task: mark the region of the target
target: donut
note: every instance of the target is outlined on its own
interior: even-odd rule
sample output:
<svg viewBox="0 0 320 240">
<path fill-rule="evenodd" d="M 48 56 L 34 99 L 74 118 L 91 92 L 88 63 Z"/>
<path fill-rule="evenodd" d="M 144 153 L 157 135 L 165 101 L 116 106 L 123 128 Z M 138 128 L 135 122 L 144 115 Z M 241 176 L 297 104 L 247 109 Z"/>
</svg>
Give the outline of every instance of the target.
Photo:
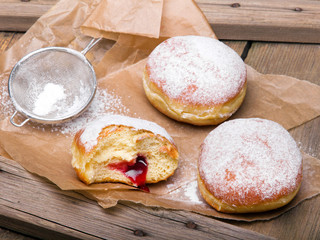
<svg viewBox="0 0 320 240">
<path fill-rule="evenodd" d="M 72 165 L 76 172 L 80 180 L 87 184 L 107 182 L 116 182 L 123 183 L 140 188 L 144 190 L 148 190 L 146 184 L 159 182 L 168 178 L 173 174 L 178 165 L 179 154 L 173 140 L 165 129 L 153 122 L 136 118 L 118 115 L 108 115 L 91 122 L 84 128 L 78 131 L 74 136 L 71 149 L 72 155 Z"/>
<path fill-rule="evenodd" d="M 145 94 L 152 105 L 161 112 L 169 117 L 178 121 L 189 123 L 195 125 L 216 125 L 228 119 L 241 105 L 246 94 L 247 80 L 246 66 L 242 60 L 236 52 L 226 45 L 218 40 L 212 38 L 199 36 L 180 36 L 170 38 L 161 43 L 152 51 L 148 58 L 144 69 L 143 78 L 143 83 Z"/>
<path fill-rule="evenodd" d="M 202 144 L 198 162 L 198 184 L 200 192 L 206 202 L 218 211 L 223 212 L 234 213 L 263 212 L 282 207 L 290 202 L 298 192 L 302 181 L 302 156 L 298 148 L 296 143 L 287 131 L 279 124 L 269 120 L 254 118 L 240 119 L 230 120 L 223 123 L 210 132 Z"/>
</svg>

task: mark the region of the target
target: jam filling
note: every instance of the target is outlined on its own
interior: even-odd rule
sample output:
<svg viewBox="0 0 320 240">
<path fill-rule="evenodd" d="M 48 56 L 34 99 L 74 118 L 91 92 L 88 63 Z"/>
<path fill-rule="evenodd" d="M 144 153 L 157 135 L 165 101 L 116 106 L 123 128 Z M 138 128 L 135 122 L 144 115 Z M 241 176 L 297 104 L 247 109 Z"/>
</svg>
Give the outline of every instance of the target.
<svg viewBox="0 0 320 240">
<path fill-rule="evenodd" d="M 122 172 L 123 174 L 131 180 L 134 185 L 147 192 L 149 192 L 148 188 L 145 184 L 148 167 L 148 164 L 146 159 L 143 155 L 139 154 L 135 160 L 136 161 L 128 162 L 123 162 L 109 165 L 110 168 L 115 169 Z"/>
</svg>

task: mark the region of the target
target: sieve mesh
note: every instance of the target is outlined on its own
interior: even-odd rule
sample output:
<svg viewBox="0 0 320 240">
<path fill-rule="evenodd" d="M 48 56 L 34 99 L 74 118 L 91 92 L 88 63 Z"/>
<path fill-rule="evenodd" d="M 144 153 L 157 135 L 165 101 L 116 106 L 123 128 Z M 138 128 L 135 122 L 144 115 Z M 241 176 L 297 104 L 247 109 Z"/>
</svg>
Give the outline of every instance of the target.
<svg viewBox="0 0 320 240">
<path fill-rule="evenodd" d="M 41 50 L 25 57 L 19 61 L 13 70 L 10 77 L 9 84 L 9 89 L 10 95 L 18 111 L 22 112 L 32 118 L 55 121 L 73 116 L 79 113 L 89 104 L 93 96 L 96 87 L 95 74 L 93 68 L 83 55 L 76 51 L 65 48 L 60 48 L 54 47 Z"/>
</svg>

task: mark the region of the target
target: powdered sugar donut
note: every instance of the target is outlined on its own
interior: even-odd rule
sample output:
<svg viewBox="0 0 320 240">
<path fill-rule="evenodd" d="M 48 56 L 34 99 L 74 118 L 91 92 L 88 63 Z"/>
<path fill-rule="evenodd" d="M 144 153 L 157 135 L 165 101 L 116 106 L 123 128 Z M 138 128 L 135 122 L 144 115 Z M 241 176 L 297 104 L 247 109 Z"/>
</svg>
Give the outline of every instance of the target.
<svg viewBox="0 0 320 240">
<path fill-rule="evenodd" d="M 181 36 L 168 39 L 156 47 L 147 60 L 143 78 L 143 84 L 146 95 L 153 106 L 166 115 L 176 120 L 197 125 L 210 125 L 218 124 L 230 117 L 241 105 L 245 96 L 246 90 L 246 68 L 244 63 L 237 53 L 220 41 L 209 37 L 193 36 Z"/>
<path fill-rule="evenodd" d="M 141 119 L 117 115 L 107 115 L 99 119 L 90 123 L 84 128 L 76 133 L 72 145 L 72 153 L 73 155 L 72 164 L 79 178 L 87 184 L 103 182 L 120 182 L 146 189 L 145 183 L 155 183 L 166 179 L 173 174 L 178 165 L 178 151 L 172 139 L 165 129 L 155 123 Z"/>
<path fill-rule="evenodd" d="M 292 200 L 299 190 L 302 178 L 302 156 L 295 142 L 288 132 L 280 125 L 272 121 L 255 118 L 250 119 L 238 119 L 225 122 L 212 131 L 206 138 L 201 147 L 201 152 L 198 163 L 198 183 L 200 191 L 204 199 L 212 206 L 219 211 L 233 213 L 256 212 L 266 211 L 284 206 Z"/>
</svg>

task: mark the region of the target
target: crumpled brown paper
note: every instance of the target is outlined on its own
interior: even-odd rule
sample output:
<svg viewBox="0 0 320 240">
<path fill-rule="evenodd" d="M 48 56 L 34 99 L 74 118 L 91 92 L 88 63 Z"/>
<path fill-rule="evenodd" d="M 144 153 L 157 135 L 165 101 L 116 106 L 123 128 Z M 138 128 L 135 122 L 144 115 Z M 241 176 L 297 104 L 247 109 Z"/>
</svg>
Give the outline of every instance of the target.
<svg viewBox="0 0 320 240">
<path fill-rule="evenodd" d="M 138 35 L 155 38 L 159 38 L 160 32 L 160 28 L 163 5 L 163 0 L 134 0 L 130 1 L 124 0 L 119 0 L 115 1 L 101 1 L 86 21 L 82 25 L 82 31 L 87 35 L 95 35 L 95 37 L 101 36 L 102 37 L 116 40 L 120 33 Z"/>
<path fill-rule="evenodd" d="M 92 37 L 111 37 L 104 40 L 91 50 L 87 57 L 93 64 L 97 74 L 99 89 L 104 89 L 120 97 L 124 106 L 129 110 L 127 115 L 154 121 L 166 129 L 174 139 L 178 147 L 181 157 L 178 169 L 168 181 L 150 185 L 150 193 L 141 192 L 127 185 L 110 183 L 86 185 L 79 181 L 71 165 L 71 155 L 70 150 L 72 135 L 52 131 L 52 127 L 31 123 L 19 129 L 9 124 L 8 117 L 14 110 L 13 106 L 6 107 L 6 111 L 0 113 L 0 138 L 1 154 L 9 156 L 29 171 L 47 178 L 64 190 L 77 190 L 91 198 L 96 199 L 102 207 L 112 207 L 119 200 L 127 200 L 142 203 L 149 206 L 158 206 L 175 209 L 182 209 L 222 218 L 244 220 L 270 219 L 281 214 L 304 200 L 320 193 L 320 160 L 316 159 L 304 154 L 304 180 L 300 191 L 296 198 L 286 207 L 263 214 L 235 215 L 218 213 L 204 202 L 197 192 L 196 177 L 199 146 L 214 126 L 199 127 L 177 122 L 168 118 L 154 109 L 145 96 L 141 80 L 146 58 L 155 46 L 168 37 L 179 35 L 199 35 L 215 37 L 208 23 L 193 1 L 179 0 L 151 1 L 156 5 L 131 5 L 125 8 L 126 14 L 130 19 L 132 26 L 139 26 L 130 32 L 123 24 L 127 22 L 118 21 L 111 26 L 107 25 L 117 19 L 110 19 L 106 25 L 103 20 L 106 16 L 101 16 L 103 8 L 115 7 L 106 1 L 62 0 L 52 9 L 38 20 L 24 36 L 11 48 L 0 57 L 0 86 L 6 86 L 11 69 L 20 58 L 29 52 L 38 48 L 48 46 L 67 46 L 81 51 Z M 248 90 L 244 103 L 233 118 L 258 117 L 270 119 L 279 123 L 288 129 L 302 124 L 320 115 L 320 86 L 286 76 L 272 75 L 262 75 L 247 65 L 248 75 Z M 141 26 L 135 25 L 141 20 L 134 17 L 145 11 L 144 7 L 153 9 L 162 13 L 145 16 L 149 21 L 154 23 L 154 30 L 148 35 Z M 8 96 L 2 91 L 1 105 Z M 113 8 L 109 11 L 116 13 L 117 9 Z M 159 38 L 156 37 L 159 31 Z"/>
<path fill-rule="evenodd" d="M 160 206 L 171 209 L 182 209 L 181 205 L 183 205 L 183 209 L 207 215 L 225 219 L 246 221 L 265 220 L 273 218 L 291 209 L 304 200 L 311 198 L 319 194 L 320 186 L 320 182 L 315 179 L 320 179 L 320 164 L 319 160 L 303 153 L 303 170 L 304 180 L 298 193 L 294 199 L 287 205 L 279 209 L 262 213 L 240 214 L 235 215 L 217 212 L 207 204 L 202 198 L 197 188 L 197 184 L 196 179 L 194 179 L 177 189 L 167 194 L 164 194 L 160 196 L 151 194 L 151 196 L 145 197 L 146 194 L 142 192 L 135 192 L 131 190 L 102 191 L 96 190 L 81 192 L 90 198 L 95 199 L 101 206 L 105 208 L 116 205 L 119 199 L 133 201 L 149 206 Z"/>
</svg>

